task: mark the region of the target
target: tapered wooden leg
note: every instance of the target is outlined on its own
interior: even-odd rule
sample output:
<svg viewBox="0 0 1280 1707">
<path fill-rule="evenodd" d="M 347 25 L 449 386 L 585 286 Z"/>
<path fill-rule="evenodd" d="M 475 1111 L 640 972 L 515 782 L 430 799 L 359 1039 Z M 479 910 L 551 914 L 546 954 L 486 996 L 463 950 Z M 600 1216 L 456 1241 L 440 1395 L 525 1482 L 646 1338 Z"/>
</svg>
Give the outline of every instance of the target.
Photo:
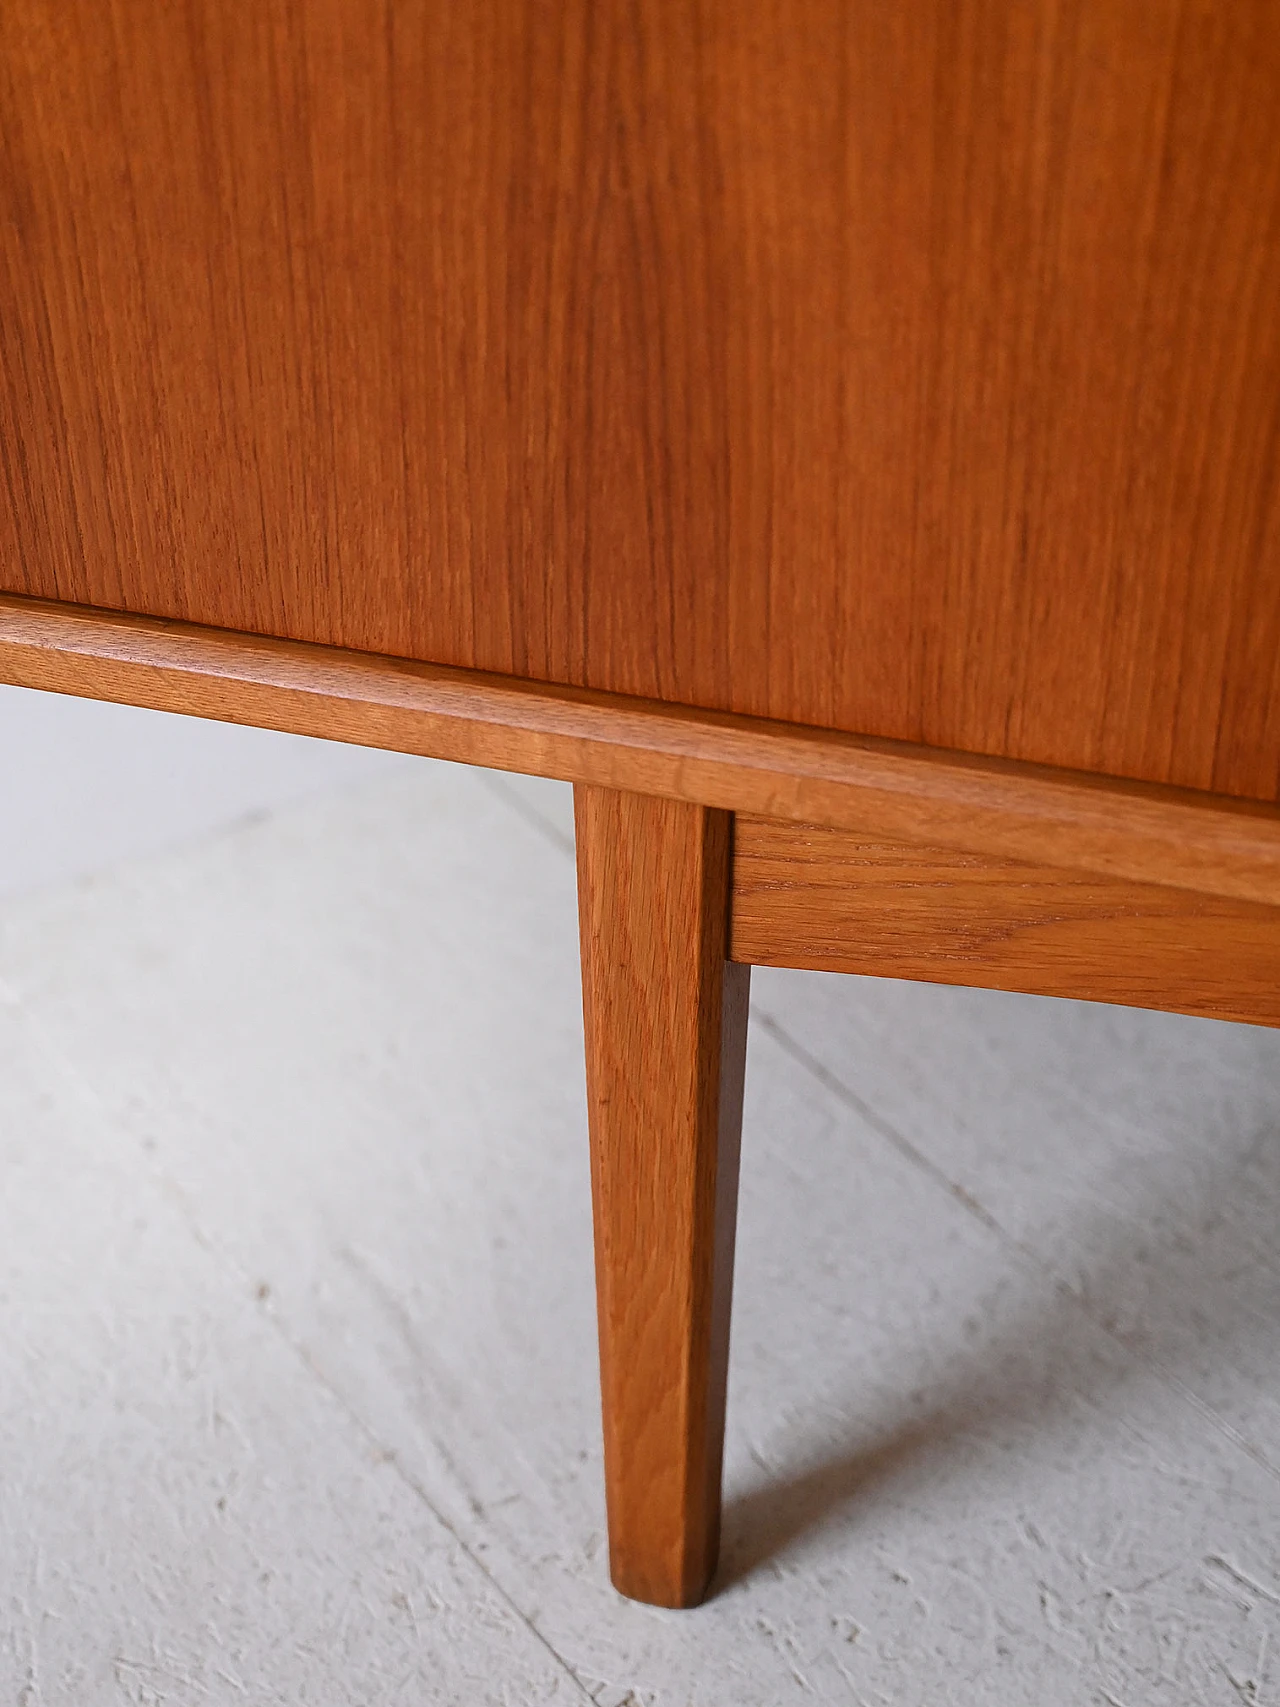
<svg viewBox="0 0 1280 1707">
<path fill-rule="evenodd" d="M 671 1607 L 695 1605 L 705 1592 L 716 1565 L 749 967 L 726 964 L 731 815 L 679 802 L 579 786 L 575 800 L 608 1525 L 613 1583 L 631 1598 Z"/>
</svg>

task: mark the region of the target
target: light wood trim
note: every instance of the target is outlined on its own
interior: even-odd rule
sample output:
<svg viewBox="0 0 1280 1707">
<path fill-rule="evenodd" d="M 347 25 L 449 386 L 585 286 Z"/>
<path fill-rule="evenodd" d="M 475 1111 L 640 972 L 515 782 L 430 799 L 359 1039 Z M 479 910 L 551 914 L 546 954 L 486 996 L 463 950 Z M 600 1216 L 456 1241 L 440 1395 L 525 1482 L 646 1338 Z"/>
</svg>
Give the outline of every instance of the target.
<svg viewBox="0 0 1280 1707">
<path fill-rule="evenodd" d="M 657 795 L 780 819 L 822 823 L 875 837 L 949 847 L 1261 902 L 1280 902 L 1280 811 L 1277 807 L 735 716 L 312 645 L 0 595 L 0 681 Z"/>
<path fill-rule="evenodd" d="M 736 818 L 730 954 L 741 962 L 857 973 L 1103 1001 L 1280 1026 L 1280 907 L 952 850 L 870 840 L 848 831 L 742 815 Z"/>
</svg>

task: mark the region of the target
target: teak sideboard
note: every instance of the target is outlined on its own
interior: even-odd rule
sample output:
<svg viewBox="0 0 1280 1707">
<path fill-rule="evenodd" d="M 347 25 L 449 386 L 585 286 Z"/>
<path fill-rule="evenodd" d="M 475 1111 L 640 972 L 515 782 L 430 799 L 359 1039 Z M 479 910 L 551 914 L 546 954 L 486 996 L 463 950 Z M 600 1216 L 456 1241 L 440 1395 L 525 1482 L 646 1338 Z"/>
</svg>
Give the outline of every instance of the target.
<svg viewBox="0 0 1280 1707">
<path fill-rule="evenodd" d="M 714 1571 L 749 965 L 818 967 L 1142 1005 L 1280 1024 L 1280 20 L 1274 0 L 324 0 L 5 0 L 0 29 L 0 679 L 567 779 L 575 784 L 608 1514 L 614 1581 L 625 1594 L 670 1606 L 697 1602 Z"/>
</svg>

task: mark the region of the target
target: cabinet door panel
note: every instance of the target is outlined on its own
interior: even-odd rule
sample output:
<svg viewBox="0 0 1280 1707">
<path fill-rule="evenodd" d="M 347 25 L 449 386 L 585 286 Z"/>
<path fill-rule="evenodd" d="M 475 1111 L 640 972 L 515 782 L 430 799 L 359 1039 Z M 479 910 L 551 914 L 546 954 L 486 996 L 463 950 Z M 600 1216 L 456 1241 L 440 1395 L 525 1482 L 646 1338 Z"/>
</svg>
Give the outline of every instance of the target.
<svg viewBox="0 0 1280 1707">
<path fill-rule="evenodd" d="M 0 588 L 1268 799 L 1280 792 L 1280 31 L 1271 0 L 1173 6 L 1166 0 L 472 0 L 371 5 L 363 1 L 8 0 L 0 30 Z"/>
</svg>

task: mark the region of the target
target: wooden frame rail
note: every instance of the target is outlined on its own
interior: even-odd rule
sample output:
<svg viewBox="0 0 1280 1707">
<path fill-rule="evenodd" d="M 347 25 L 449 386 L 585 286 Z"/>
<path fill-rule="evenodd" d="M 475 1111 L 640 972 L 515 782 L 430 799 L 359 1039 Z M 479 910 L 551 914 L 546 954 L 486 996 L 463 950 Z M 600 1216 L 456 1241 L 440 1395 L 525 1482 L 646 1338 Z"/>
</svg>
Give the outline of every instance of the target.
<svg viewBox="0 0 1280 1707">
<path fill-rule="evenodd" d="M 0 681 L 667 797 L 738 812 L 853 831 L 868 838 L 923 844 L 1266 904 L 1280 904 L 1280 807 L 1191 791 L 1134 783 L 553 685 L 0 594 Z"/>
<path fill-rule="evenodd" d="M 739 815 L 736 820 L 729 952 L 735 961 L 875 975 L 1101 1001 L 1280 1026 L 1280 907 L 1047 865 L 868 837 L 839 829 Z"/>
</svg>

